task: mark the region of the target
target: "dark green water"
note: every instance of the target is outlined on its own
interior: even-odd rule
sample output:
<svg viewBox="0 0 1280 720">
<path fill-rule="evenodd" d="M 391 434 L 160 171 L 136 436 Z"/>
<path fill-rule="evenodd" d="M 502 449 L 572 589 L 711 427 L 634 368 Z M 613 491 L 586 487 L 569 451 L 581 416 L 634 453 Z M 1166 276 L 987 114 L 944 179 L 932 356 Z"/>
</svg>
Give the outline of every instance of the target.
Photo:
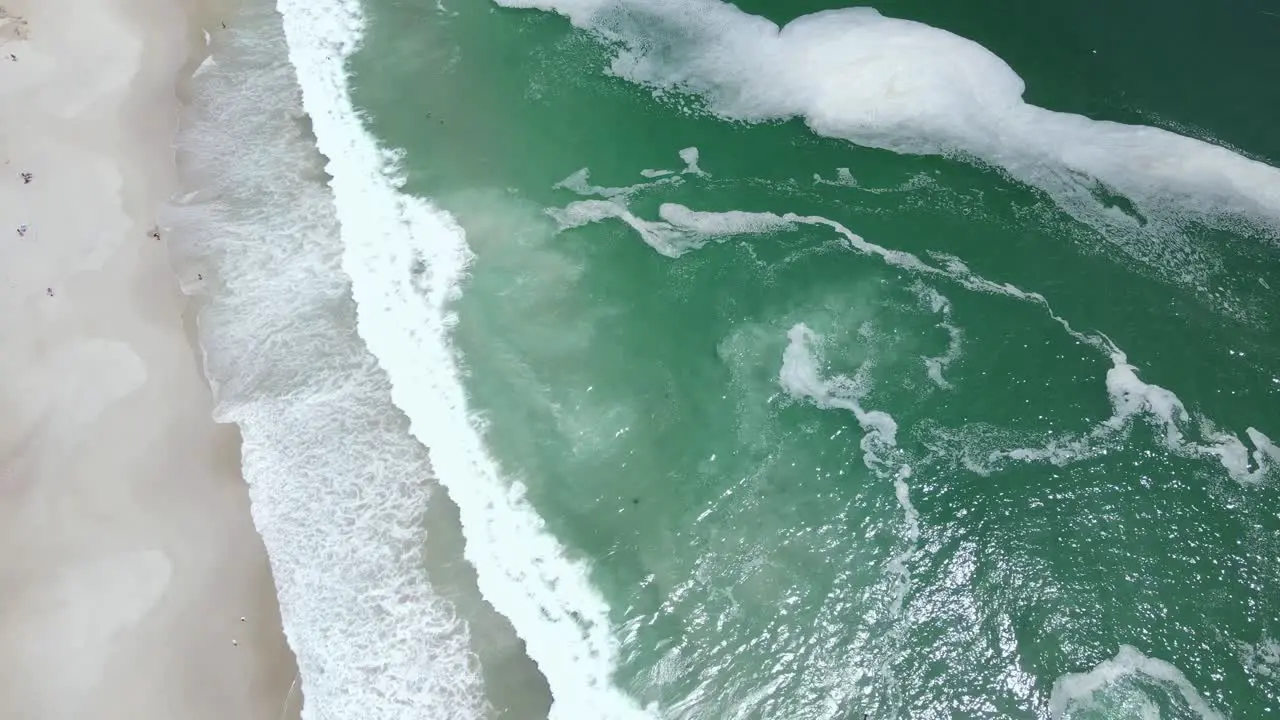
<svg viewBox="0 0 1280 720">
<path fill-rule="evenodd" d="M 820 135 L 799 119 L 749 123 L 719 118 L 698 95 L 649 89 L 608 72 L 616 47 L 555 14 L 466 0 L 367 0 L 368 35 L 352 66 L 356 101 L 385 145 L 404 149 L 405 191 L 430 198 L 459 219 L 476 258 L 459 302 L 454 338 L 468 372 L 467 391 L 487 421 L 487 446 L 571 556 L 587 560 L 619 645 L 616 685 L 671 718 L 1269 717 L 1280 712 L 1280 516 L 1272 438 L 1280 435 L 1280 249 L 1267 227 L 1177 215 L 1180 222 L 1121 239 L 988 162 L 895 153 Z M 1124 3 L 961 5 L 922 1 L 881 3 L 879 11 L 966 36 L 1001 57 L 1027 82 L 1026 102 L 1102 120 L 1154 125 L 1229 146 L 1269 164 L 1280 163 L 1280 14 L 1257 2 Z M 669 203 L 712 214 L 739 211 L 814 218 L 753 233 L 680 232 Z M 753 0 L 738 7 L 780 23 L 839 4 Z M 660 253 L 619 217 L 563 223 L 563 209 L 630 214 L 637 224 L 681 244 Z M 913 254 L 927 269 L 852 247 L 842 227 L 879 247 Z M 1160 387 L 1175 393 L 1186 413 L 1161 422 Z M 584 167 L 604 192 L 556 185 Z M 1128 384 L 1112 348 L 1121 348 L 1145 385 Z M 1142 202 L 1103 192 L 1098 203 L 1124 210 Z M 1213 454 L 1226 447 L 1245 453 L 1234 465 Z M 691 146 L 704 173 L 682 172 Z M 679 33 L 679 23 L 661 21 L 652 33 Z M 643 169 L 676 171 L 650 180 Z"/>
</svg>

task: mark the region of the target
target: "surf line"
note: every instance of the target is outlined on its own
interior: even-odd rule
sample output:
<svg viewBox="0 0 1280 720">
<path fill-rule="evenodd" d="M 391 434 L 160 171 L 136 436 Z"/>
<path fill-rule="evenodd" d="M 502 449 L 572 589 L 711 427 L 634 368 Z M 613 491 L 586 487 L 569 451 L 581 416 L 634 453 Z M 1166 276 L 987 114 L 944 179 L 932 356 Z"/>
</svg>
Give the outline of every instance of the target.
<svg viewBox="0 0 1280 720">
<path fill-rule="evenodd" d="M 400 192 L 404 178 L 397 151 L 382 146 L 368 130 L 353 100 L 347 62 L 361 44 L 367 23 L 359 0 L 278 0 L 289 55 L 328 175 L 343 248 L 341 261 L 356 305 L 358 334 L 390 380 L 392 401 L 410 420 L 410 432 L 428 449 L 437 477 L 457 506 L 465 540 L 464 556 L 475 569 L 479 590 L 497 611 L 509 619 L 553 692 L 550 720 L 590 717 L 605 720 L 650 720 L 658 715 L 655 703 L 644 707 L 614 682 L 621 650 L 609 616 L 609 605 L 591 579 L 588 563 L 570 556 L 526 498 L 522 484 L 507 477 L 490 454 L 467 395 L 452 334 L 457 318 L 452 308 L 474 256 L 456 219 L 426 200 Z"/>
</svg>

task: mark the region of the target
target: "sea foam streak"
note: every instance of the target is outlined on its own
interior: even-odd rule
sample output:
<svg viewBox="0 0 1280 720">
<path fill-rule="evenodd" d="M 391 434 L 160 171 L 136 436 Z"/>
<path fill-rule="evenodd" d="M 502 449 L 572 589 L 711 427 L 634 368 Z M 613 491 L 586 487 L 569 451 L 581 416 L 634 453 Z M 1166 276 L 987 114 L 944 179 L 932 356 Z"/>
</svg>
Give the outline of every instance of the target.
<svg viewBox="0 0 1280 720">
<path fill-rule="evenodd" d="M 919 546 L 921 531 L 918 511 L 911 501 L 908 481 L 913 469 L 897 446 L 898 423 L 890 414 L 881 410 L 867 410 L 859 400 L 870 389 L 866 363 L 852 378 L 841 375 L 823 378 L 820 372 L 822 361 L 819 351 L 825 338 L 801 322 L 789 328 L 778 381 L 784 391 L 793 398 L 807 400 L 820 409 L 846 411 L 852 414 L 864 433 L 859 443 L 865 466 L 883 480 L 892 480 L 895 498 L 903 512 L 905 546 L 889 560 L 886 568 L 894 579 L 888 617 L 894 620 L 900 618 L 912 580 L 910 564 Z M 881 681 L 890 693 L 896 692 L 898 683 L 890 668 L 890 655 L 885 653 L 878 669 Z M 906 625 L 895 622 L 885 635 L 891 646 L 901 646 Z"/>
<path fill-rule="evenodd" d="M 398 193 L 392 159 L 366 131 L 351 101 L 345 64 L 359 43 L 365 23 L 359 4 L 353 0 L 279 0 L 289 49 L 321 152 L 325 154 L 344 246 L 342 260 L 357 304 L 359 334 L 391 379 L 393 400 L 410 417 L 412 433 L 429 448 L 434 470 L 458 506 L 466 540 L 465 556 L 477 570 L 480 590 L 499 612 L 509 618 L 547 679 L 554 696 L 552 718 L 637 718 L 650 716 L 611 684 L 618 649 L 608 620 L 608 607 L 590 583 L 585 565 L 570 560 L 523 497 L 522 486 L 505 481 L 484 447 L 465 395 L 449 336 L 455 318 L 449 310 L 471 257 L 463 232 L 450 216 L 419 199 Z"/>
<path fill-rule="evenodd" d="M 1049 701 L 1049 709 L 1051 720 L 1069 720 L 1071 708 L 1079 706 L 1094 707 L 1100 703 L 1098 696 L 1125 679 L 1145 678 L 1175 689 L 1189 709 L 1203 720 L 1224 720 L 1223 716 L 1207 702 L 1179 669 L 1167 661 L 1147 656 L 1132 646 L 1122 645 L 1115 657 L 1104 661 L 1088 672 L 1067 674 L 1055 680 Z M 1136 691 L 1137 699 L 1141 704 L 1142 717 L 1160 717 L 1158 706 L 1143 693 Z M 1127 703 L 1125 708 L 1110 708 L 1128 716 L 1138 709 Z"/>
<path fill-rule="evenodd" d="M 1185 439 L 1193 419 L 1174 392 L 1141 380 L 1126 354 L 1104 335 L 1080 332 L 1054 312 L 1045 296 L 979 276 L 957 258 L 941 253 L 932 253 L 933 264 L 909 252 L 891 249 L 868 241 L 842 224 L 821 216 L 732 210 L 719 212 L 697 211 L 675 203 L 663 203 L 658 210 L 659 220 L 649 221 L 632 214 L 627 200 L 646 186 L 641 184 L 630 187 L 627 193 L 600 200 L 581 200 L 547 211 L 565 230 L 609 219 L 619 219 L 635 229 L 645 242 L 663 255 L 676 258 L 705 246 L 710 241 L 724 241 L 737 236 L 775 233 L 807 225 L 835 231 L 849 248 L 922 277 L 945 279 L 971 291 L 1005 296 L 1037 305 L 1071 337 L 1110 360 L 1105 382 L 1114 413 L 1088 433 L 1051 439 L 1044 447 L 989 451 L 988 460 L 1044 461 L 1063 465 L 1093 456 L 1106 449 L 1103 443 L 1122 436 L 1137 418 L 1144 418 L 1164 431 L 1167 448 L 1182 455 L 1215 457 L 1233 479 L 1243 483 L 1258 483 L 1280 467 L 1280 449 L 1269 437 L 1251 426 L 1244 431 L 1255 447 L 1251 452 L 1238 437 L 1219 430 L 1216 424 L 1206 418 L 1199 418 L 1200 434 L 1209 442 L 1199 443 Z M 945 387 L 946 380 L 941 377 L 942 362 L 958 357 L 960 334 L 949 321 L 949 302 L 939 294 L 936 300 L 929 298 L 933 311 L 942 312 L 953 339 L 946 356 L 925 359 L 931 379 Z M 976 472 L 990 472 L 990 466 L 970 461 L 968 466 Z"/>
<path fill-rule="evenodd" d="M 913 471 L 903 460 L 897 446 L 898 424 L 889 413 L 879 410 L 866 410 L 858 399 L 867 392 L 866 381 L 860 374 L 854 378 L 842 376 L 823 378 L 819 372 L 820 360 L 817 351 L 824 338 L 802 323 L 794 326 L 788 331 L 788 344 L 785 350 L 779 375 L 779 383 L 791 397 L 807 399 L 819 408 L 843 410 L 852 413 L 864 433 L 860 443 L 865 465 L 878 476 L 893 481 L 896 499 L 903 510 L 907 547 L 890 561 L 889 568 L 898 578 L 892 609 L 893 616 L 899 615 L 910 583 L 909 562 L 920 539 L 919 515 L 910 499 L 907 481 Z"/>
<path fill-rule="evenodd" d="M 947 280 L 974 292 L 1002 295 L 1037 305 L 1070 336 L 1111 361 L 1104 383 L 1114 412 L 1088 433 L 1042 449 L 1022 449 L 997 453 L 1009 459 L 1069 463 L 1096 453 L 1096 443 L 1114 439 L 1129 429 L 1136 418 L 1144 418 L 1162 431 L 1166 447 L 1183 455 L 1216 457 L 1232 478 L 1241 482 L 1259 482 L 1280 466 L 1280 447 L 1252 427 L 1245 432 L 1255 449 L 1251 452 L 1238 437 L 1218 430 L 1208 419 L 1200 419 L 1200 433 L 1209 442 L 1195 443 L 1185 436 L 1194 420 L 1175 393 L 1142 380 L 1124 352 L 1103 335 L 1082 333 L 1054 312 L 1044 296 L 978 276 L 959 260 L 941 253 L 932 257 L 940 266 L 911 254 L 871 244 L 841 224 L 819 216 L 738 211 L 706 212 L 668 203 L 659 206 L 659 220 L 649 221 L 633 216 L 625 200 L 638 188 L 603 201 L 577 201 L 562 209 L 549 210 L 565 229 L 606 219 L 620 219 L 639 231 L 641 238 L 660 253 L 675 258 L 704 246 L 710 240 L 792 229 L 805 225 L 827 228 L 841 234 L 848 247 L 924 277 Z M 865 378 L 821 377 L 819 351 L 823 338 L 802 323 L 790 328 L 778 381 L 790 397 L 807 399 L 819 408 L 851 412 L 864 433 L 860 444 L 865 464 L 882 477 L 891 477 L 904 515 L 906 547 L 890 561 L 888 568 L 897 578 L 892 608 L 894 618 L 900 614 L 911 582 L 910 564 L 921 535 L 918 513 L 911 501 L 907 482 L 912 472 L 896 448 L 897 424 L 886 412 L 864 408 L 859 399 L 866 393 Z M 1115 658 L 1104 661 L 1090 672 L 1065 675 L 1056 681 L 1049 702 L 1051 718 L 1067 720 L 1074 708 L 1094 706 L 1100 695 L 1127 692 L 1118 683 L 1140 677 L 1173 687 L 1188 707 L 1204 720 L 1221 720 L 1221 715 L 1209 705 L 1175 666 L 1123 645 Z M 950 321 L 950 302 L 938 292 L 918 282 L 913 288 L 928 309 Z M 1145 693 L 1129 691 L 1122 697 L 1128 710 L 1135 701 L 1145 710 L 1157 707 Z M 959 356 L 960 333 L 955 330 L 947 356 Z M 602 211 L 582 213 L 574 208 L 601 207 Z M 883 679 L 892 687 L 895 679 L 888 673 Z"/>
<path fill-rule="evenodd" d="M 943 355 L 922 357 L 929 379 L 941 389 L 950 389 L 951 385 L 942 374 L 954 362 L 960 358 L 962 353 L 963 331 L 953 323 L 951 302 L 947 298 L 934 289 L 918 282 L 910 287 L 926 308 L 943 319 L 937 325 L 947 332 L 949 340 L 947 350 Z"/>
</svg>

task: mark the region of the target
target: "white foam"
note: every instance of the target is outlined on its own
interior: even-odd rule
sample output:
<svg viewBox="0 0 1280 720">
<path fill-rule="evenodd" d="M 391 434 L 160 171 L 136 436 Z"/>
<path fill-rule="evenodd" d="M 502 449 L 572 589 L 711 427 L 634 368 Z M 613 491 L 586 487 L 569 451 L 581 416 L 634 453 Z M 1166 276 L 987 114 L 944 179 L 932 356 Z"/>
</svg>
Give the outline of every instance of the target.
<svg viewBox="0 0 1280 720">
<path fill-rule="evenodd" d="M 712 241 L 722 241 L 738 235 L 770 233 L 791 228 L 794 224 L 773 214 L 736 211 L 713 213 L 693 211 L 683 206 L 669 203 L 662 205 L 659 210 L 660 221 L 648 221 L 635 216 L 622 199 L 576 201 L 562 208 L 549 209 L 548 213 L 557 223 L 560 230 L 570 229 L 609 219 L 621 220 L 636 231 L 644 242 L 664 256 L 677 258 Z"/>
<path fill-rule="evenodd" d="M 909 563 L 917 550 L 921 534 L 920 530 L 919 515 L 910 498 L 910 488 L 907 482 L 912 473 L 911 467 L 903 464 L 894 478 L 895 497 L 903 511 L 907 543 L 903 550 L 893 557 L 887 567 L 899 576 L 899 581 L 895 589 L 891 612 L 895 617 L 901 614 L 907 592 L 910 586 L 911 579 Z"/>
<path fill-rule="evenodd" d="M 569 559 L 524 497 L 522 485 L 504 480 L 485 448 L 462 385 L 449 331 L 456 321 L 448 306 L 457 295 L 471 256 L 461 228 L 446 214 L 419 199 L 400 194 L 396 188 L 398 174 L 361 123 L 350 98 L 345 62 L 358 44 L 364 25 L 356 0 L 279 0 L 290 53 L 320 148 L 325 155 L 343 240 L 342 266 L 351 280 L 358 311 L 360 335 L 391 379 L 393 400 L 410 417 L 412 434 L 430 449 L 432 465 L 458 507 L 466 541 L 465 556 L 477 570 L 479 589 L 498 611 L 509 618 L 547 679 L 554 696 L 552 718 L 634 718 L 651 716 L 611 684 L 619 650 L 608 621 L 608 606 L 589 582 L 586 565 Z M 413 271 L 418 263 L 426 267 L 419 276 Z"/>
<path fill-rule="evenodd" d="M 939 325 L 949 334 L 948 349 L 942 356 L 923 357 L 926 367 L 928 376 L 934 384 L 943 389 L 951 389 L 951 383 L 945 379 L 943 374 L 950 365 L 961 356 L 962 331 L 953 324 L 944 322 Z"/>
<path fill-rule="evenodd" d="M 1024 83 L 1005 62 L 975 42 L 918 22 L 889 18 L 870 8 L 834 9 L 801 16 L 783 26 L 719 0 L 495 0 L 499 5 L 554 11 L 607 41 L 614 52 L 610 73 L 649 87 L 658 94 L 687 93 L 700 97 L 709 112 L 738 122 L 771 122 L 800 117 L 818 134 L 903 153 L 952 155 L 988 164 L 1046 193 L 1060 208 L 1097 229 L 1124 252 L 1158 269 L 1164 277 L 1202 291 L 1219 268 L 1213 247 L 1180 240 L 1181 230 L 1195 223 L 1243 220 L 1275 239 L 1280 237 L 1280 170 L 1209 143 L 1157 128 L 1100 121 L 1032 106 L 1023 101 Z M 1241 313 L 1240 302 L 1217 298 Z M 1131 207 L 1120 207 L 1115 195 L 1126 197 Z"/>
<path fill-rule="evenodd" d="M 952 322 L 952 309 L 950 301 L 935 289 L 918 282 L 911 287 L 922 303 L 932 312 L 943 317 L 937 325 L 948 333 L 948 348 L 942 356 L 922 356 L 927 375 L 934 384 L 942 389 L 950 389 L 951 385 L 945 378 L 943 374 L 950 365 L 962 356 L 963 331 Z"/>
<path fill-rule="evenodd" d="M 1163 430 L 1167 448 L 1185 456 L 1215 456 L 1233 480 L 1256 484 L 1280 469 L 1280 449 L 1265 435 L 1251 427 L 1245 432 L 1256 447 L 1251 453 L 1236 436 L 1218 430 L 1210 420 L 1200 418 L 1207 444 L 1186 441 L 1184 427 L 1190 423 L 1191 416 L 1175 393 L 1162 387 L 1142 381 L 1122 350 L 1102 334 L 1087 334 L 1074 329 L 1069 322 L 1055 313 L 1043 295 L 1022 290 L 1008 283 L 996 283 L 975 274 L 959 259 L 939 253 L 934 256 L 944 261 L 944 268 L 935 267 L 906 252 L 887 249 L 869 242 L 839 223 L 817 216 L 799 216 L 790 213 L 777 216 L 786 221 L 830 227 L 843 237 L 852 249 L 881 258 L 888 264 L 924 275 L 941 276 L 975 292 L 1002 295 L 1037 305 L 1071 337 L 1105 355 L 1113 363 L 1106 376 L 1106 386 L 1113 410 L 1112 415 L 1088 433 L 1051 439 L 1041 447 L 991 451 L 988 460 L 1047 461 L 1060 466 L 1089 459 L 1107 451 L 1110 444 L 1129 430 L 1135 418 L 1146 417 Z M 978 465 L 983 472 L 990 472 L 991 466 Z"/>
<path fill-rule="evenodd" d="M 1003 458 L 1022 461 L 1045 461 L 1062 466 L 1098 456 L 1126 434 L 1135 420 L 1144 419 L 1162 432 L 1165 445 L 1171 452 L 1188 457 L 1215 457 L 1232 479 L 1242 483 L 1258 484 L 1280 465 L 1280 449 L 1265 435 L 1251 426 L 1244 431 L 1255 447 L 1251 452 L 1237 436 L 1219 430 L 1211 420 L 1201 417 L 1198 423 L 1203 442 L 1188 440 L 1186 434 L 1198 425 L 1176 394 L 1165 388 L 1140 380 L 1136 367 L 1128 362 L 1125 354 L 1112 344 L 1110 352 L 1111 366 L 1106 375 L 1106 388 L 1112 407 L 1112 415 L 1084 434 L 1051 439 L 1043 447 L 993 451 L 988 460 L 996 461 Z"/>
<path fill-rule="evenodd" d="M 709 176 L 698 166 L 699 152 L 695 146 L 679 150 L 678 155 L 687 165 L 680 171 L 661 169 L 644 169 L 639 173 L 650 181 L 624 186 L 598 186 L 590 183 L 590 168 L 582 168 L 555 184 L 552 188 L 568 190 L 582 196 L 624 200 L 642 190 L 663 185 L 674 185 L 682 182 L 681 175 Z"/>
<path fill-rule="evenodd" d="M 1207 419 L 1202 419 L 1201 424 L 1205 437 L 1211 442 L 1192 446 L 1196 453 L 1217 457 L 1232 478 L 1245 484 L 1258 484 L 1280 469 L 1280 449 L 1269 437 L 1252 427 L 1246 427 L 1245 434 L 1254 446 L 1252 452 L 1235 436 L 1219 430 Z"/>
<path fill-rule="evenodd" d="M 837 169 L 836 179 L 832 180 L 825 179 L 819 174 L 815 174 L 813 177 L 815 184 L 829 185 L 841 187 L 859 187 L 859 183 L 853 175 L 850 169 L 846 167 L 841 167 Z"/>
<path fill-rule="evenodd" d="M 1037 305 L 1072 338 L 1108 358 L 1112 364 L 1104 381 L 1113 410 L 1112 415 L 1087 433 L 1047 438 L 1040 446 L 990 450 L 986 464 L 970 459 L 976 472 L 989 473 L 999 461 L 1048 462 L 1061 466 L 1098 456 L 1131 429 L 1134 419 L 1146 418 L 1163 431 L 1166 447 L 1185 456 L 1215 456 L 1235 481 L 1257 483 L 1280 468 L 1280 448 L 1254 427 L 1245 432 L 1255 446 L 1250 452 L 1237 437 L 1220 431 L 1208 419 L 1201 419 L 1207 444 L 1186 440 L 1186 432 L 1193 418 L 1173 391 L 1142 381 L 1124 352 L 1103 335 L 1080 332 L 1055 312 L 1043 295 L 980 277 L 957 258 L 941 253 L 932 254 L 942 267 L 933 265 L 910 253 L 874 245 L 842 224 L 820 216 L 736 211 L 706 212 L 671 203 L 660 205 L 660 221 L 647 221 L 632 214 L 623 200 L 583 201 L 549 212 L 565 229 L 613 218 L 621 219 L 637 231 L 646 243 L 668 257 L 677 258 L 712 241 L 722 241 L 736 235 L 777 232 L 805 225 L 827 228 L 837 233 L 849 248 L 921 276 L 946 279 L 972 291 L 1005 296 Z M 928 375 L 943 388 L 949 386 L 941 371 L 960 354 L 961 331 L 951 323 L 943 321 L 951 339 L 947 353 L 939 358 L 925 358 Z M 935 299 L 926 290 L 923 300 L 934 311 L 949 319 L 950 303 L 940 293 Z"/>
<path fill-rule="evenodd" d="M 678 152 L 679 157 L 687 164 L 681 174 L 692 174 L 702 176 L 710 175 L 699 167 L 699 162 L 700 154 L 697 147 L 687 147 Z"/>
<path fill-rule="evenodd" d="M 1266 677 L 1275 677 L 1280 676 L 1280 642 L 1265 636 L 1256 644 L 1241 643 L 1242 661 L 1245 668 L 1251 672 Z"/>
<path fill-rule="evenodd" d="M 218 58 L 191 86 L 193 112 L 184 113 L 178 145 L 184 180 L 201 188 L 174 198 L 165 218 L 175 231 L 166 235 L 186 292 L 202 295 L 198 320 L 205 369 L 214 391 L 216 420 L 238 424 L 243 438 L 243 473 L 249 485 L 253 518 L 269 554 L 285 632 L 297 659 L 307 720 L 404 720 L 426 716 L 448 720 L 470 720 L 491 714 L 467 626 L 458 619 L 458 610 L 427 583 L 423 531 L 432 488 L 425 450 L 408 435 L 407 424 L 390 403 L 387 378 L 356 337 L 347 283 L 338 262 L 340 247 L 330 194 L 320 181 L 320 158 L 304 128 L 298 88 L 284 53 L 280 17 L 269 7 L 247 2 L 236 17 L 237 30 L 213 42 Z"/>
<path fill-rule="evenodd" d="M 1178 425 L 1189 421 L 1189 415 L 1179 398 L 1169 390 L 1140 380 L 1135 367 L 1127 362 L 1127 358 L 1123 352 L 1114 352 L 1111 357 L 1113 365 L 1106 374 L 1106 387 L 1113 409 L 1113 415 L 1103 423 L 1107 427 L 1119 429 L 1140 413 L 1149 416 L 1164 432 L 1166 445 L 1171 449 L 1179 449 L 1184 443 L 1184 436 Z"/>
<path fill-rule="evenodd" d="M 1146 656 L 1134 647 L 1122 644 L 1116 656 L 1100 663 L 1088 672 L 1066 674 L 1055 680 L 1049 701 L 1050 717 L 1054 720 L 1065 720 L 1071 716 L 1067 714 L 1073 706 L 1089 706 L 1095 704 L 1098 694 L 1125 679 L 1142 676 L 1174 687 L 1189 710 L 1204 720 L 1225 720 L 1223 716 L 1201 697 L 1196 689 L 1179 669 L 1167 661 Z M 1138 699 L 1143 706 L 1151 707 L 1153 702 L 1144 696 Z"/>
<path fill-rule="evenodd" d="M 1048 462 L 1060 467 L 1095 457 L 1105 452 L 1114 441 L 1128 431 L 1135 418 L 1147 416 L 1164 432 L 1166 444 L 1171 450 L 1185 450 L 1186 446 L 1178 423 L 1186 421 L 1189 416 L 1178 397 L 1164 388 L 1146 383 L 1138 378 L 1136 368 L 1128 363 L 1125 354 L 1116 350 L 1111 353 L 1112 366 L 1106 374 L 1106 386 L 1112 407 L 1112 415 L 1084 434 L 1067 434 L 1060 437 L 1050 437 L 1041 447 L 1021 447 L 1013 449 L 992 451 L 988 460 L 994 462 L 1005 459 L 1027 462 Z"/>
<path fill-rule="evenodd" d="M 823 341 L 822 337 L 802 322 L 790 328 L 779 374 L 779 383 L 786 393 L 795 399 L 806 399 L 821 409 L 839 409 L 853 413 L 864 434 L 860 441 L 864 464 L 881 478 L 892 478 L 896 499 L 904 512 L 906 547 L 889 561 L 888 570 L 898 577 L 890 610 L 893 616 L 899 616 L 911 581 L 909 562 L 915 553 L 920 537 L 919 515 L 911 501 L 908 481 L 912 472 L 911 466 L 903 462 L 896 451 L 897 424 L 890 414 L 879 410 L 865 410 L 858 399 L 867 392 L 869 381 L 862 369 L 852 378 L 840 375 L 824 379 L 820 373 L 820 359 L 817 351 Z"/>
<path fill-rule="evenodd" d="M 768 233 L 791 229 L 798 225 L 814 225 L 834 229 L 853 250 L 879 257 L 888 264 L 920 273 L 951 277 L 975 289 L 1008 294 L 1010 286 L 1000 286 L 984 281 L 985 287 L 971 277 L 951 270 L 932 267 L 911 253 L 889 249 L 870 243 L 841 224 L 823 217 L 732 210 L 716 212 L 697 211 L 675 203 L 663 203 L 658 211 L 662 221 L 647 221 L 633 214 L 625 200 L 615 195 L 611 200 L 574 202 L 563 208 L 552 208 L 547 211 L 557 222 L 561 230 L 574 228 L 609 219 L 620 219 L 637 231 L 645 242 L 662 254 L 674 258 L 704 246 L 711 240 L 723 241 L 737 234 Z"/>
<path fill-rule="evenodd" d="M 547 211 L 558 223 L 561 229 L 570 229 L 609 219 L 620 219 L 637 231 L 645 241 L 661 253 L 674 258 L 704 246 L 709 240 L 724 240 L 736 234 L 772 233 L 806 225 L 827 228 L 838 234 L 849 248 L 861 253 L 877 257 L 887 264 L 921 275 L 947 279 L 975 292 L 1003 295 L 1041 305 L 1053 320 L 1065 328 L 1077 340 L 1101 349 L 1112 349 L 1111 345 L 1099 338 L 1076 331 L 1063 319 L 1052 312 L 1044 296 L 1023 291 L 1007 283 L 996 283 L 975 274 L 960 260 L 943 254 L 936 255 L 944 261 L 943 267 L 931 265 L 910 252 L 889 249 L 868 241 L 842 224 L 821 216 L 739 211 L 696 211 L 677 203 L 663 203 L 658 211 L 662 221 L 647 221 L 631 213 L 626 198 L 614 193 L 605 201 L 579 201 L 562 208 L 552 208 Z"/>
<path fill-rule="evenodd" d="M 208 55 L 192 73 L 192 77 L 195 78 L 200 76 L 211 69 L 215 62 L 212 55 Z"/>
<path fill-rule="evenodd" d="M 675 203 L 663 203 L 659 209 L 659 216 L 670 225 L 683 231 L 705 237 L 720 238 L 736 235 L 770 233 L 792 229 L 795 223 L 771 213 L 739 211 L 708 212 L 696 211 Z"/>
<path fill-rule="evenodd" d="M 857 189 L 859 191 L 877 195 L 882 194 L 910 192 L 936 185 L 936 180 L 924 173 L 917 173 L 906 180 L 894 186 L 884 187 L 871 187 L 859 183 L 849 168 L 839 167 L 834 179 L 826 179 L 821 174 L 815 173 L 813 177 L 814 184 L 819 185 Z"/>
<path fill-rule="evenodd" d="M 1176 200 L 1206 212 L 1229 210 L 1280 222 L 1280 171 L 1217 146 L 1156 128 L 1095 121 L 1079 115 L 1049 111 L 1023 102 L 1024 83 L 1006 63 L 977 43 L 923 23 L 885 17 L 872 8 L 835 9 L 801 16 L 783 27 L 718 0 L 496 0 L 500 5 L 552 10 L 619 45 L 611 70 L 618 76 L 659 89 L 693 92 L 705 98 L 712 110 L 725 118 L 757 122 L 802 117 L 817 133 L 905 153 L 961 153 L 1002 168 L 1019 179 L 1045 189 L 1068 209 L 1097 205 L 1070 172 L 1098 179 L 1134 200 Z"/>
<path fill-rule="evenodd" d="M 639 183 L 628 186 L 612 187 L 594 185 L 590 183 L 590 169 L 582 168 L 554 185 L 554 188 L 565 189 L 585 197 L 616 198 L 624 199 L 642 189 L 655 185 L 667 183 L 678 183 L 680 178 L 672 176 L 671 171 L 665 171 L 648 177 L 659 178 L 654 182 Z"/>
<path fill-rule="evenodd" d="M 677 258 L 689 251 L 703 246 L 710 239 L 691 235 L 664 222 L 646 221 L 632 214 L 625 203 L 617 200 L 585 200 L 573 202 L 562 208 L 552 209 L 547 212 L 557 223 L 560 230 L 575 228 L 608 219 L 619 219 L 635 230 L 644 242 L 664 256 Z"/>
</svg>

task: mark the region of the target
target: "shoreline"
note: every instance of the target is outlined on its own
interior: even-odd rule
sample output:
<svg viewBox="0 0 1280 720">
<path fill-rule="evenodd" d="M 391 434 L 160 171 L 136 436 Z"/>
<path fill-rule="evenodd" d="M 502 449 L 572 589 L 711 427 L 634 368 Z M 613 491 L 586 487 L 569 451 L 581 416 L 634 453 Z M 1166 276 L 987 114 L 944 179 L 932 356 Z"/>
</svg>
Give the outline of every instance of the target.
<svg viewBox="0 0 1280 720">
<path fill-rule="evenodd" d="M 74 0 L 9 0 L 6 14 L 24 19 L 0 26 L 0 121 L 4 168 L 0 185 L 0 303 L 7 303 L 0 325 L 6 348 L 0 360 L 0 605 L 0 716 L 18 718 L 298 718 L 301 701 L 294 658 L 285 641 L 265 549 L 249 515 L 248 487 L 241 476 L 239 429 L 212 421 L 212 399 L 195 336 L 194 301 L 181 293 L 164 237 L 152 238 L 162 208 L 179 188 L 174 146 L 182 89 L 202 58 L 201 33 L 218 11 L 210 4 L 166 0 L 78 2 Z"/>
</svg>

